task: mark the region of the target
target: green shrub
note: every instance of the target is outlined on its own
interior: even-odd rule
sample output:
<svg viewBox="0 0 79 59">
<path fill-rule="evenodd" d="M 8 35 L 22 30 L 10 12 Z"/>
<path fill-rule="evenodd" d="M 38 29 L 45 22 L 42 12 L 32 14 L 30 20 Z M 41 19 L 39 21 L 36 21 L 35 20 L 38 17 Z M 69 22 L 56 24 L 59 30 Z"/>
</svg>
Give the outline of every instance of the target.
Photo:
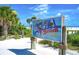
<svg viewBox="0 0 79 59">
<path fill-rule="evenodd" d="M 20 37 L 18 33 L 16 31 L 15 33 L 15 39 L 20 39 Z"/>
<path fill-rule="evenodd" d="M 78 46 L 79 48 L 79 34 L 70 34 L 72 35 L 68 35 L 68 43 L 71 43 L 72 46 Z"/>
<path fill-rule="evenodd" d="M 78 46 L 79 48 L 79 40 L 73 40 L 72 42 L 72 46 Z"/>
<path fill-rule="evenodd" d="M 54 42 L 53 47 L 58 48 L 59 47 L 59 43 L 58 42 Z"/>
<path fill-rule="evenodd" d="M 52 42 L 48 40 L 41 40 L 39 43 L 39 44 L 51 46 L 51 44 Z"/>
<path fill-rule="evenodd" d="M 32 36 L 32 32 L 31 29 L 28 29 L 24 30 L 24 36 L 27 37 L 31 37 Z"/>
</svg>

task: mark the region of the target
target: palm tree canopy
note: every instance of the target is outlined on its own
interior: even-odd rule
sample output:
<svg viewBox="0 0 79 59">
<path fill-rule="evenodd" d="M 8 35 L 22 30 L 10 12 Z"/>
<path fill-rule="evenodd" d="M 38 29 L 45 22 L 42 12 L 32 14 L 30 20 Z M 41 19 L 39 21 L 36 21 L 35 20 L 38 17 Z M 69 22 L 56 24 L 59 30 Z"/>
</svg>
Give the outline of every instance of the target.
<svg viewBox="0 0 79 59">
<path fill-rule="evenodd" d="M 31 20 L 32 19 L 36 19 L 36 16 L 32 16 Z"/>
<path fill-rule="evenodd" d="M 18 19 L 16 14 L 14 10 L 7 6 L 3 6 L 1 7 L 0 8 L 0 17 L 2 21 L 3 19 L 3 22 L 8 24 L 9 26 L 9 21 L 11 25 L 11 21 L 13 25 L 14 24 L 18 22 Z"/>
<path fill-rule="evenodd" d="M 30 24 L 30 22 L 33 20 L 29 18 L 25 21 Z"/>
<path fill-rule="evenodd" d="M 30 24 L 32 21 L 33 20 L 37 19 L 37 17 L 35 16 L 30 17 L 32 18 L 27 18 L 26 22 Z"/>
</svg>

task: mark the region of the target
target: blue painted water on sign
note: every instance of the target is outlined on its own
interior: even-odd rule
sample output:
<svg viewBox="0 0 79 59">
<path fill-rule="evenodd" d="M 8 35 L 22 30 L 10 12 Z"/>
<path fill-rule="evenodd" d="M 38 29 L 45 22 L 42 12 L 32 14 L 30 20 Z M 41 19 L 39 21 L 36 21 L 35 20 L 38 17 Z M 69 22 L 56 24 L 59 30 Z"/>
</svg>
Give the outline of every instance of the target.
<svg viewBox="0 0 79 59">
<path fill-rule="evenodd" d="M 44 19 L 40 20 L 33 20 L 32 23 L 32 35 L 35 37 L 43 38 L 44 39 L 51 40 L 59 42 L 61 42 L 61 17 L 56 17 L 54 18 L 50 18 L 43 20 Z"/>
</svg>

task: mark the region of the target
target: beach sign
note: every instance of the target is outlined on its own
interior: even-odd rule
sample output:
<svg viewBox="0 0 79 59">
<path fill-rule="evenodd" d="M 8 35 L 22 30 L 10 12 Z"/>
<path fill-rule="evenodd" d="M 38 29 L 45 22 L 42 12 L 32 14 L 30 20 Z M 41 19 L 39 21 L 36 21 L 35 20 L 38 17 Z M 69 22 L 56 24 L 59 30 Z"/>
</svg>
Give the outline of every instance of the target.
<svg viewBox="0 0 79 59">
<path fill-rule="evenodd" d="M 62 41 L 61 38 L 61 30 L 62 32 L 61 27 L 62 29 L 61 25 L 61 21 L 62 17 L 55 17 L 55 18 L 41 19 L 32 20 L 32 36 L 44 39 L 49 40 L 56 41 L 57 42 L 61 42 Z"/>
</svg>

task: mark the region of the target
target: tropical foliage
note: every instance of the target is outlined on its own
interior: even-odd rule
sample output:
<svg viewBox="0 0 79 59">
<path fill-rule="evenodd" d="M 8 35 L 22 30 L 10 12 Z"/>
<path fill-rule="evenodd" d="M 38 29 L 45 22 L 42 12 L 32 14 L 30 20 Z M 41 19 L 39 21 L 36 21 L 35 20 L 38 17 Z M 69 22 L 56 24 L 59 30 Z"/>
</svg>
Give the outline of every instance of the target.
<svg viewBox="0 0 79 59">
<path fill-rule="evenodd" d="M 68 47 L 73 49 L 76 49 L 76 48 L 79 49 L 79 31 L 76 32 L 72 34 L 68 34 L 67 39 L 68 40 L 68 44 L 69 46 Z M 76 47 L 74 48 L 74 47 Z M 73 48 L 72 47 L 73 47 Z"/>
<path fill-rule="evenodd" d="M 58 42 L 54 42 L 53 45 L 54 48 L 59 48 L 60 44 Z"/>
<path fill-rule="evenodd" d="M 21 24 L 17 15 L 17 12 L 9 7 L 10 6 L 4 6 L 0 7 L 0 29 L 4 29 L 2 30 L 0 30 L 0 31 L 4 33 L 2 34 L 6 39 L 8 36 L 15 35 L 13 36 L 19 38 L 21 34 L 21 37 L 25 36 L 29 37 L 27 36 L 31 36 L 31 30 L 26 28 L 25 26 Z"/>
<path fill-rule="evenodd" d="M 32 20 L 36 20 L 37 19 L 36 16 L 32 16 L 31 18 L 27 18 L 26 21 L 27 23 L 31 25 Z"/>
<path fill-rule="evenodd" d="M 40 43 L 39 44 L 51 46 L 52 45 L 52 41 L 48 40 L 42 40 L 38 42 Z"/>
</svg>

